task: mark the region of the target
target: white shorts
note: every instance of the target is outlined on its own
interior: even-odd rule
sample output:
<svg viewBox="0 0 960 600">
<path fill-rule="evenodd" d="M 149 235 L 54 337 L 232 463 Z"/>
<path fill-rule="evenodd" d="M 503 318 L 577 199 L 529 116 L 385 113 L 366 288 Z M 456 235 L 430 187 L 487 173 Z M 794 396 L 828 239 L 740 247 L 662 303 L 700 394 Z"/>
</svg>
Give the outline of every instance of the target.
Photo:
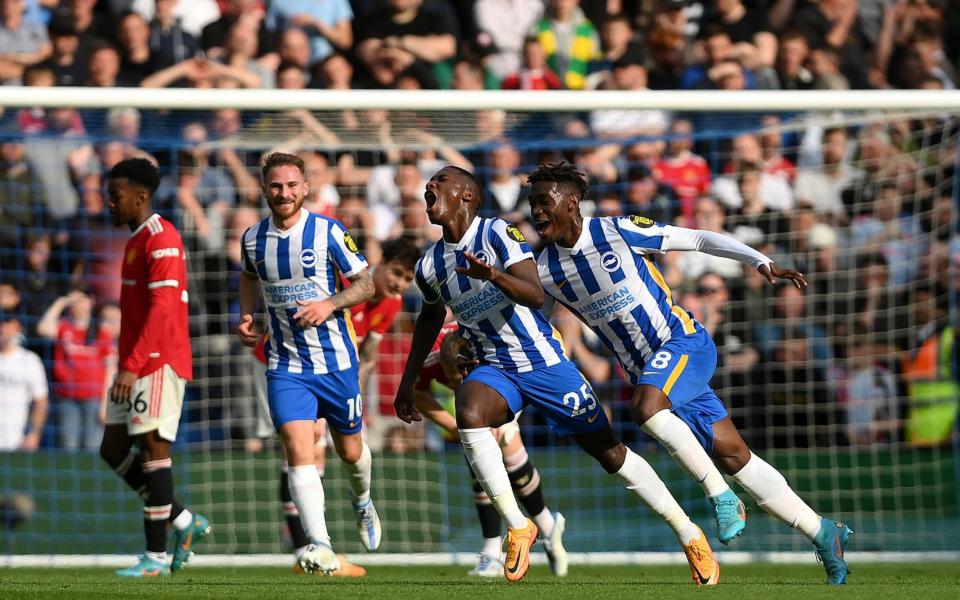
<svg viewBox="0 0 960 600">
<path fill-rule="evenodd" d="M 126 424 L 128 435 L 134 436 L 156 430 L 160 437 L 171 442 L 175 441 L 181 414 L 186 381 L 175 372 L 170 365 L 164 365 L 161 369 L 140 378 L 134 383 L 129 400 L 115 403 L 112 399 L 108 402 L 106 420 L 106 425 Z"/>
</svg>

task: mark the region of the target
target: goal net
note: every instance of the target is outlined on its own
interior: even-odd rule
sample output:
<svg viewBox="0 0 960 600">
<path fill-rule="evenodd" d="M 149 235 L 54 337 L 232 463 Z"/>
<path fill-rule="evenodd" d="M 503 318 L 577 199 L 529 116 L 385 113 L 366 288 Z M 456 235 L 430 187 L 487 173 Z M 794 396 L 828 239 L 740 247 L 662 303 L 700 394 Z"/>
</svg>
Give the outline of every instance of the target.
<svg viewBox="0 0 960 600">
<path fill-rule="evenodd" d="M 240 233 L 265 215 L 257 168 L 264 154 L 281 149 L 303 155 L 311 188 L 307 208 L 342 219 L 372 263 L 379 260 L 381 241 L 407 234 L 423 247 L 440 236 L 424 215 L 423 184 L 444 163 L 472 169 L 486 187 L 481 213 L 516 221 L 536 248 L 525 199 L 525 175 L 545 161 L 568 160 L 587 175 L 592 190 L 580 207 L 591 215 L 637 214 L 668 223 L 728 233 L 807 276 L 807 290 L 769 285 L 755 272 L 734 262 L 689 252 L 657 257 L 675 299 L 712 333 L 720 356 L 713 384 L 751 448 L 777 467 L 816 512 L 851 524 L 856 551 L 960 551 L 958 297 L 960 250 L 957 167 L 960 114 L 948 108 L 951 96 L 808 94 L 575 94 L 264 93 L 247 96 L 167 90 L 147 98 L 120 90 L 110 99 L 78 91 L 75 97 L 3 91 L 0 136 L 0 309 L 21 319 L 24 347 L 42 356 L 50 383 L 50 412 L 38 452 L 7 448 L 0 456 L 0 513 L 6 554 L 132 554 L 143 547 L 139 501 L 84 443 L 83 419 L 92 409 L 64 396 L 63 335 L 45 337 L 38 326 L 59 298 L 80 289 L 94 302 L 97 323 L 107 323 L 120 287 L 119 268 L 128 231 L 112 227 L 106 215 L 105 172 L 123 157 L 155 158 L 163 177 L 154 208 L 179 226 L 187 249 L 195 381 L 188 385 L 174 463 L 177 496 L 215 525 L 201 553 L 288 553 L 279 494 L 280 451 L 255 402 L 255 364 L 235 336 Z M 415 286 L 404 297 L 404 310 L 383 341 L 365 411 L 374 458 L 374 496 L 384 524 L 383 553 L 474 552 L 481 544 L 468 471 L 458 444 L 446 442 L 433 426 L 405 426 L 392 415 L 393 395 L 403 368 L 420 299 Z M 556 438 L 532 409 L 519 421 L 532 460 L 540 471 L 547 505 L 567 516 L 567 549 L 577 552 L 676 552 L 676 541 L 669 529 L 570 441 Z M 713 520 L 701 491 L 663 450 L 631 421 L 630 386 L 595 334 L 567 314 L 557 314 L 556 326 L 609 413 L 616 433 L 651 463 L 696 522 L 712 533 Z M 360 554 L 345 475 L 331 446 L 324 481 L 330 530 L 337 549 Z M 810 550 L 803 537 L 767 515 L 742 493 L 751 513 L 747 533 L 735 549 L 761 553 Z M 9 397 L 0 400 L 0 425 L 11 439 L 27 426 Z M 59 303 L 66 319 L 74 300 Z"/>
</svg>

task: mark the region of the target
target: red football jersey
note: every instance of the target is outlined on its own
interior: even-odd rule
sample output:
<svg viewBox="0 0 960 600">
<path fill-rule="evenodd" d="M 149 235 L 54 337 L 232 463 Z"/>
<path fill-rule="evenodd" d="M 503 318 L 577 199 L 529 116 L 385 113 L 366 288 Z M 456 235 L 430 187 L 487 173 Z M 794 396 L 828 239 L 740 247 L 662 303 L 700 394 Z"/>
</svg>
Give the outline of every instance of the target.
<svg viewBox="0 0 960 600">
<path fill-rule="evenodd" d="M 450 388 L 450 381 L 440 361 L 440 357 L 439 350 L 444 338 L 451 332 L 455 333 L 458 329 L 458 324 L 454 321 L 443 326 L 430 353 L 424 361 L 417 379 L 414 385 L 414 389 L 421 391 L 429 391 L 432 382 L 436 381 L 442 385 Z"/>
<path fill-rule="evenodd" d="M 188 319 L 188 299 L 185 255 L 181 238 L 172 223 L 154 214 L 134 231 L 126 245 L 121 272 L 122 288 L 120 300 L 121 316 L 121 328 L 119 346 L 119 368 L 142 376 L 152 373 L 168 363 L 181 378 L 192 379 L 192 363 Z"/>
<path fill-rule="evenodd" d="M 352 322 L 358 341 L 364 339 L 370 331 L 384 335 L 392 326 L 402 307 L 402 300 L 399 296 L 391 297 L 387 296 L 377 301 L 367 301 L 354 306 L 350 309 Z"/>
<path fill-rule="evenodd" d="M 693 212 L 693 206 L 697 198 L 709 193 L 711 180 L 711 174 L 709 166 L 703 158 L 694 154 L 690 154 L 681 158 L 668 158 L 657 161 L 651 169 L 652 174 L 656 180 L 673 188 L 681 202 L 681 212 L 688 219 L 692 218 Z"/>
<path fill-rule="evenodd" d="M 105 379 L 106 362 L 115 352 L 110 335 L 102 330 L 91 340 L 86 329 L 81 329 L 68 320 L 62 319 L 59 326 L 57 342 L 53 352 L 54 391 L 57 396 L 77 400 L 99 400 L 106 384 Z"/>
</svg>

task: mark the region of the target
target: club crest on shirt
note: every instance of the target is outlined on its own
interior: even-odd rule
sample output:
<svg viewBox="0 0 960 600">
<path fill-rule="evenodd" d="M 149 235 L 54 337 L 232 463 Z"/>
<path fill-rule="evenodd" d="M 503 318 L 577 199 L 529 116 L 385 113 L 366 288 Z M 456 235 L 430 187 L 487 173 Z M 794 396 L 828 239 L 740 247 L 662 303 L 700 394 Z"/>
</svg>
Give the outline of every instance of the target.
<svg viewBox="0 0 960 600">
<path fill-rule="evenodd" d="M 482 250 L 478 250 L 474 255 L 476 259 L 485 264 L 490 265 L 491 263 L 489 256 Z"/>
<path fill-rule="evenodd" d="M 601 268 L 607 272 L 613 272 L 619 269 L 621 264 L 621 260 L 619 254 L 612 250 L 602 254 L 600 262 Z"/>
<path fill-rule="evenodd" d="M 125 258 L 127 265 L 131 265 L 135 262 L 137 254 L 135 249 L 130 249 L 127 253 Z"/>
<path fill-rule="evenodd" d="M 636 215 L 632 215 L 629 217 L 632 223 L 639 227 L 650 227 L 654 225 L 654 221 L 648 218 Z"/>
<path fill-rule="evenodd" d="M 300 264 L 304 267 L 309 268 L 316 266 L 318 259 L 316 251 L 309 248 L 307 248 L 302 250 L 299 256 L 299 260 Z"/>
<path fill-rule="evenodd" d="M 346 246 L 351 252 L 355 253 L 359 253 L 358 247 L 356 243 L 352 237 L 349 232 L 344 232 L 344 242 Z"/>
<path fill-rule="evenodd" d="M 514 240 L 517 242 L 525 242 L 525 238 L 521 231 L 514 225 L 507 225 L 506 230 L 507 234 Z"/>
</svg>

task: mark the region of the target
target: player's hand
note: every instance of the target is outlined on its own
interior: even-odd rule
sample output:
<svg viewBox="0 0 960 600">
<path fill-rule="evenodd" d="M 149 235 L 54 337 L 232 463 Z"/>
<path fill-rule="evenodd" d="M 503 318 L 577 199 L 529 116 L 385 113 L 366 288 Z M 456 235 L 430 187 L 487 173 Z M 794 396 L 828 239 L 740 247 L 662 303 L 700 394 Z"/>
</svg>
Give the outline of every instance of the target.
<svg viewBox="0 0 960 600">
<path fill-rule="evenodd" d="M 394 403 L 395 411 L 397 415 L 403 422 L 408 423 L 418 422 L 422 421 L 422 417 L 420 413 L 414 406 L 412 389 L 408 386 L 401 386 L 397 391 Z"/>
<path fill-rule="evenodd" d="M 492 280 L 495 276 L 496 269 L 477 258 L 475 255 L 469 252 L 464 252 L 464 256 L 467 262 L 467 267 L 456 267 L 455 270 L 457 273 L 464 274 L 471 278 L 483 280 Z"/>
<path fill-rule="evenodd" d="M 297 304 L 301 307 L 293 316 L 301 327 L 305 329 L 319 325 L 328 319 L 335 309 L 333 303 L 326 299 L 325 300 L 308 302 L 303 300 L 297 300 Z"/>
<path fill-rule="evenodd" d="M 125 402 L 131 395 L 133 386 L 137 379 L 137 374 L 126 370 L 122 370 L 118 372 L 111 389 L 111 398 L 115 403 Z"/>
<path fill-rule="evenodd" d="M 28 452 L 34 452 L 38 450 L 41 436 L 39 431 L 31 431 L 25 435 L 19 449 Z"/>
<path fill-rule="evenodd" d="M 243 345 L 249 347 L 255 347 L 259 341 L 261 335 L 255 330 L 253 314 L 246 314 L 241 317 L 241 321 L 236 330 L 238 336 Z"/>
<path fill-rule="evenodd" d="M 793 282 L 796 287 L 801 289 L 807 287 L 807 283 L 802 273 L 792 269 L 780 269 L 773 262 L 758 267 L 758 271 L 763 275 L 768 282 L 772 284 L 776 284 L 777 279 L 787 279 Z"/>
</svg>

